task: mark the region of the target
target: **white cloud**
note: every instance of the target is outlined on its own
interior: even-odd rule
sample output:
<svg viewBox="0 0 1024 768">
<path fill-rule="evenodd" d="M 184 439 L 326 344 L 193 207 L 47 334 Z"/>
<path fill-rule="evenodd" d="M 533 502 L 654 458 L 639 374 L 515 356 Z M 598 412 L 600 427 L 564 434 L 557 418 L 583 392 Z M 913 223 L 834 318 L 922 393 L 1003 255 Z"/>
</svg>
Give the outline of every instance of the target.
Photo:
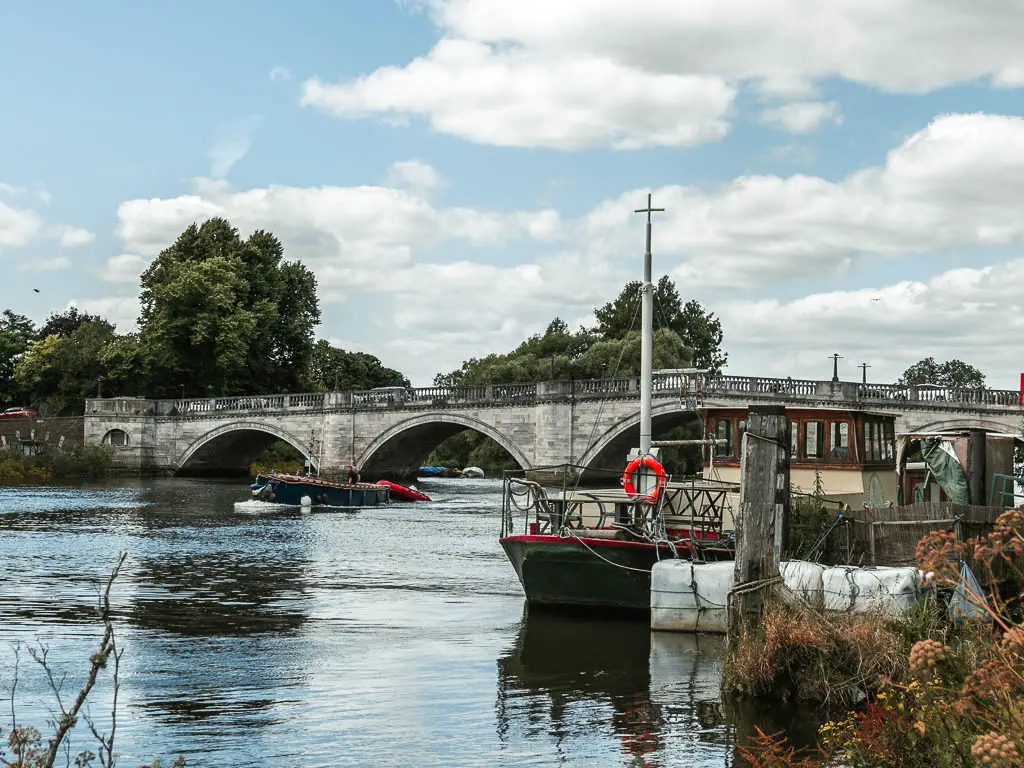
<svg viewBox="0 0 1024 768">
<path fill-rule="evenodd" d="M 137 284 L 141 274 L 148 266 L 149 260 L 135 254 L 123 254 L 109 258 L 106 263 L 106 269 L 101 274 L 102 279 L 107 282 Z"/>
<path fill-rule="evenodd" d="M 976 7 L 954 0 L 839 0 L 817 4 L 801 0 L 631 0 L 522 0 L 418 0 L 413 6 L 430 8 L 441 38 L 430 51 L 404 65 L 382 67 L 365 76 L 336 83 L 314 78 L 304 82 L 302 102 L 344 119 L 374 117 L 397 125 L 422 116 L 436 131 L 486 145 L 570 149 L 593 147 L 693 146 L 725 136 L 736 88 L 749 87 L 762 97 L 796 102 L 762 114 L 764 122 L 794 132 L 807 132 L 839 114 L 832 103 L 817 101 L 817 85 L 834 77 L 892 92 L 921 93 L 982 79 L 999 88 L 1024 86 L 1024 6 L 1015 0 L 992 0 Z"/>
<path fill-rule="evenodd" d="M 1024 221 L 1009 202 L 1024 197 L 1024 122 L 1023 118 L 976 114 L 942 116 L 889 152 L 884 165 L 858 171 L 837 182 L 804 175 L 740 177 L 712 191 L 672 185 L 655 191 L 655 202 L 668 211 L 660 215 L 655 245 L 658 257 L 666 257 L 678 280 L 691 286 L 755 286 L 772 280 L 833 274 L 849 268 L 864 256 L 896 256 L 939 252 L 957 247 L 975 245 L 1008 245 L 1024 241 Z M 586 218 L 584 237 L 592 254 L 609 257 L 635 244 L 640 224 L 630 213 L 647 190 L 636 190 L 597 206 Z"/>
<path fill-rule="evenodd" d="M 88 299 L 71 299 L 65 308 L 77 307 L 81 311 L 98 315 L 114 324 L 120 332 L 130 332 L 136 330 L 136 323 L 140 310 L 140 304 L 137 296 L 129 297 L 108 297 Z"/>
<path fill-rule="evenodd" d="M 28 192 L 23 188 L 6 183 L 0 182 L 0 195 L 10 198 L 20 197 Z"/>
<path fill-rule="evenodd" d="M 57 228 L 56 233 L 61 247 L 74 247 L 86 244 L 95 239 L 95 234 L 85 229 L 68 226 L 62 226 Z"/>
<path fill-rule="evenodd" d="M 1018 290 L 1024 266 L 952 272 L 938 278 L 872 292 L 890 298 L 874 303 L 863 292 L 817 295 L 794 302 L 723 302 L 718 296 L 742 296 L 744 290 L 769 292 L 780 283 L 848 270 L 860 260 L 921 254 L 933 259 L 966 247 L 1003 246 L 1024 242 L 1024 223 L 1011 202 L 1024 197 L 1024 118 L 983 115 L 949 115 L 938 118 L 888 153 L 883 163 L 834 181 L 805 175 L 741 177 L 715 188 L 672 186 L 654 190 L 654 203 L 669 210 L 657 216 L 654 245 L 656 273 L 672 273 L 683 292 L 703 299 L 726 320 L 734 373 L 758 373 L 758 366 L 785 375 L 816 375 L 832 351 L 877 364 L 873 376 L 885 372 L 887 339 L 894 332 L 892 361 L 932 355 L 963 356 L 981 365 L 1015 346 L 997 333 L 989 351 L 968 357 L 969 345 L 983 346 L 982 328 L 961 322 L 972 311 L 992 323 L 1014 314 L 1020 301 L 997 292 L 984 299 L 989 288 Z M 645 202 L 647 190 L 634 190 L 596 206 L 582 218 L 566 221 L 555 210 L 489 211 L 443 207 L 409 191 L 375 186 L 304 188 L 280 186 L 236 191 L 223 181 L 197 180 L 195 195 L 124 202 L 117 211 L 126 254 L 108 262 L 108 272 L 129 281 L 191 222 L 224 215 L 244 233 L 263 227 L 282 237 L 289 258 L 301 258 L 316 272 L 325 304 L 373 293 L 372 310 L 360 309 L 359 321 L 343 332 L 421 383 L 475 355 L 510 349 L 558 314 L 572 324 L 615 295 L 639 270 L 638 254 L 643 242 L 642 217 L 631 213 Z M 530 247 L 532 256 L 516 266 L 496 265 L 487 249 L 518 243 Z M 439 264 L 436 254 L 455 251 L 459 259 Z M 901 304 L 904 290 L 912 301 L 908 309 Z"/>
<path fill-rule="evenodd" d="M 728 348 L 731 354 L 730 373 L 828 378 L 831 368 L 827 356 L 835 351 L 844 356 L 841 366 L 843 380 L 860 380 L 859 363 L 868 361 L 870 381 L 892 382 L 912 363 L 931 355 L 940 360 L 960 358 L 990 373 L 990 386 L 1014 390 L 1019 382 L 1020 362 L 1007 352 L 1019 348 L 1024 329 L 1024 261 L 1020 259 L 979 269 L 954 269 L 921 281 L 907 281 L 875 289 L 814 294 L 792 301 L 767 300 L 727 302 L 714 307 L 722 319 Z"/>
<path fill-rule="evenodd" d="M 18 267 L 19 271 L 38 272 L 52 272 L 64 270 L 71 266 L 70 260 L 65 257 L 57 257 L 49 259 L 35 259 L 22 262 Z"/>
<path fill-rule="evenodd" d="M 759 115 L 759 121 L 763 124 L 781 130 L 796 134 L 801 134 L 813 132 L 826 120 L 838 124 L 842 119 L 838 102 L 828 102 L 802 101 L 793 102 L 762 110 Z"/>
<path fill-rule="evenodd" d="M 275 66 L 270 71 L 269 76 L 270 82 L 277 82 L 289 80 L 291 77 L 291 72 L 287 67 L 281 66 Z"/>
<path fill-rule="evenodd" d="M 407 191 L 376 186 L 304 188 L 277 186 L 234 192 L 227 187 L 199 181 L 205 195 L 187 195 L 170 199 L 131 200 L 118 206 L 119 233 L 130 252 L 151 256 L 169 245 L 188 224 L 223 215 L 245 233 L 264 227 L 281 237 L 292 255 L 307 259 L 331 259 L 338 264 L 379 275 L 379 268 L 410 263 L 413 246 L 428 247 L 451 239 L 479 246 L 497 246 L 525 237 L 549 240 L 557 236 L 560 221 L 557 212 L 548 210 L 501 213 L 458 208 L 437 208 L 421 197 Z"/>
<path fill-rule="evenodd" d="M 34 211 L 12 207 L 0 202 L 0 246 L 19 246 L 24 245 L 33 239 L 41 230 L 42 222 L 40 218 Z"/>
<path fill-rule="evenodd" d="M 417 160 L 397 161 L 391 164 L 385 179 L 385 184 L 389 186 L 404 188 L 420 194 L 424 194 L 440 187 L 444 184 L 444 179 L 432 166 Z"/>
<path fill-rule="evenodd" d="M 567 59 L 556 51 L 539 53 L 519 48 L 502 48 L 465 40 L 443 39 L 427 54 L 403 68 L 387 67 L 352 81 L 332 85 L 314 77 L 304 83 L 301 103 L 343 118 L 375 117 L 400 125 L 413 116 L 426 117 L 435 130 L 475 142 L 505 146 L 575 149 L 603 146 L 632 149 L 649 146 L 690 146 L 723 138 L 729 128 L 726 119 L 736 92 L 718 76 L 646 72 L 600 55 L 582 55 Z"/>
<path fill-rule="evenodd" d="M 215 178 L 222 178 L 227 175 L 231 168 L 248 154 L 254 144 L 254 134 L 262 118 L 258 116 L 249 116 L 244 118 L 234 121 L 222 129 L 220 134 L 211 147 L 208 153 L 211 163 L 210 175 Z"/>
<path fill-rule="evenodd" d="M 1024 59 L 1019 43 L 1024 36 L 1024 6 L 1014 0 L 997 0 L 968 6 L 957 0 L 837 0 L 825 3 L 809 3 L 804 0 L 693 0 L 684 3 L 671 0 L 562 0 L 556 4 L 545 0 L 434 0 L 434 17 L 445 35 L 471 41 L 520 45 L 534 51 L 561 51 L 572 57 L 604 56 L 622 65 L 662 73 L 714 75 L 732 80 L 750 80 L 792 93 L 812 82 L 835 76 L 890 91 L 917 93 L 987 77 L 1001 84 L 1021 84 Z"/>
</svg>

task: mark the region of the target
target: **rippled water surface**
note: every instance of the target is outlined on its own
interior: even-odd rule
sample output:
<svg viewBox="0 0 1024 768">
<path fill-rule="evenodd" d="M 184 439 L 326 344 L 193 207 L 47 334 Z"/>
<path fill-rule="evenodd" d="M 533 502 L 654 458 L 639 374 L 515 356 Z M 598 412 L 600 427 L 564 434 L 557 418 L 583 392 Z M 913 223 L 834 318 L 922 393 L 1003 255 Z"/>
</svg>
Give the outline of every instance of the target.
<svg viewBox="0 0 1024 768">
<path fill-rule="evenodd" d="M 76 690 L 101 633 L 94 612 L 98 584 L 122 549 L 130 553 L 126 569 L 112 593 L 123 657 L 117 734 L 124 765 L 183 752 L 194 766 L 528 766 L 717 766 L 733 764 L 733 745 L 749 732 L 748 715 L 720 704 L 721 646 L 714 638 L 653 634 L 642 622 L 586 621 L 548 614 L 526 615 L 520 587 L 498 544 L 500 481 L 436 480 L 419 484 L 436 502 L 351 511 L 251 510 L 234 504 L 246 498 L 246 484 L 164 478 L 137 482 L 130 488 L 0 490 L 0 679 L 10 687 L 14 643 L 42 643 Z M 18 696 L 19 718 L 42 724 L 53 707 L 42 677 L 23 651 Z M 108 722 L 111 686 L 106 676 L 91 696 L 91 711 L 101 727 Z M 85 733 L 78 733 L 75 747 L 89 746 Z"/>
</svg>

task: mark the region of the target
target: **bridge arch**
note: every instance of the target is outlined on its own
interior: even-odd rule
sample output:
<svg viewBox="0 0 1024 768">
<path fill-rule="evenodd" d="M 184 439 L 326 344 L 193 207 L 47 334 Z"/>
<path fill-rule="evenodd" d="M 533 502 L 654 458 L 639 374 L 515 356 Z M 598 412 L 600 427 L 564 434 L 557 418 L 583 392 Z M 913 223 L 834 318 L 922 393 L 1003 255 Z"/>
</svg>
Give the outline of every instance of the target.
<svg viewBox="0 0 1024 768">
<path fill-rule="evenodd" d="M 919 425 L 914 424 L 908 413 L 904 427 L 896 431 L 917 432 L 933 431 L 937 432 L 954 431 L 968 429 L 982 429 L 988 432 L 999 432 L 1013 434 L 1019 434 L 1022 425 L 1020 421 L 1016 424 L 979 416 L 959 415 L 932 421 Z"/>
<path fill-rule="evenodd" d="M 532 465 L 524 450 L 511 438 L 485 421 L 458 413 L 425 413 L 400 421 L 379 434 L 362 452 L 354 463 L 364 475 L 380 472 L 388 472 L 414 470 L 430 452 L 445 439 L 466 429 L 474 430 L 493 440 L 506 451 L 524 469 L 529 469 Z"/>
<path fill-rule="evenodd" d="M 617 422 L 598 437 L 577 463 L 591 470 L 604 469 L 621 470 L 625 465 L 625 459 L 629 450 L 638 447 L 640 414 L 638 410 Z M 698 415 L 694 410 L 685 408 L 677 401 L 653 405 L 652 410 L 652 432 L 655 440 L 659 433 L 697 419 Z"/>
<path fill-rule="evenodd" d="M 318 467 L 317 457 L 311 455 L 309 445 L 290 432 L 272 424 L 250 421 L 227 423 L 211 430 L 193 440 L 179 455 L 174 464 L 176 473 L 188 469 L 199 472 L 235 471 L 246 470 L 261 452 L 278 440 L 288 443 L 307 459 L 315 471 Z"/>
</svg>

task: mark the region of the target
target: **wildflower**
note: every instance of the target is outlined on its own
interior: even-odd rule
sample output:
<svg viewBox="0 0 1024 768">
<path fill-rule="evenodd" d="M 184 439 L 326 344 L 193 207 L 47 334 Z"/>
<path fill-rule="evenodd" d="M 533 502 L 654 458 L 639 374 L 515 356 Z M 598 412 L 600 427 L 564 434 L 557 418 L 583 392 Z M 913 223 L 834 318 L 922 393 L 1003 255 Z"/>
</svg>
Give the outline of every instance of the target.
<svg viewBox="0 0 1024 768">
<path fill-rule="evenodd" d="M 940 642 L 929 639 L 917 641 L 911 648 L 909 660 L 910 671 L 915 674 L 920 675 L 926 672 L 932 672 L 948 656 L 948 649 Z"/>
<path fill-rule="evenodd" d="M 1017 627 L 1012 627 L 1002 636 L 1001 644 L 1005 649 L 1024 650 L 1024 629 Z"/>
<path fill-rule="evenodd" d="M 994 732 L 980 735 L 971 749 L 971 755 L 983 766 L 1013 766 L 1019 764 L 1020 754 L 1013 742 L 1007 736 Z"/>
</svg>

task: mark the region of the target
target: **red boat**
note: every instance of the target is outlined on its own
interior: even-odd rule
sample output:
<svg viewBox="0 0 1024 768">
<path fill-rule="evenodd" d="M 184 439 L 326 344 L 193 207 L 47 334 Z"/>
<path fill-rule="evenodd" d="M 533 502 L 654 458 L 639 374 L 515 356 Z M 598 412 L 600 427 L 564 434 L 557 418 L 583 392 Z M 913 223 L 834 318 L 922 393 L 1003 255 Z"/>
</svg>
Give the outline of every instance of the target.
<svg viewBox="0 0 1024 768">
<path fill-rule="evenodd" d="M 380 480 L 376 484 L 380 486 L 387 486 L 392 497 L 405 501 L 431 501 L 431 498 L 417 490 L 399 484 L 384 480 Z"/>
</svg>

